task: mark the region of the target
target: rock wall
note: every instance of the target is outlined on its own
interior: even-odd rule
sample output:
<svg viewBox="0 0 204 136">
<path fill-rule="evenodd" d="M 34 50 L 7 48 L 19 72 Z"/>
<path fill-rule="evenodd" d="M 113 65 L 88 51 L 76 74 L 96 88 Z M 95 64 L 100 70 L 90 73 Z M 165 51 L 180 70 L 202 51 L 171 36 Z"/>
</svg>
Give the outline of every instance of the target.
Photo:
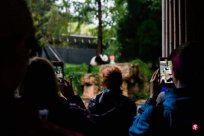
<svg viewBox="0 0 204 136">
<path fill-rule="evenodd" d="M 136 95 L 140 92 L 144 90 L 144 83 L 141 77 L 140 76 L 139 65 L 135 64 L 125 63 L 118 63 L 114 64 L 108 64 L 100 65 L 100 69 L 109 65 L 114 65 L 118 66 L 121 70 L 122 71 L 123 83 L 122 85 L 123 95 L 130 97 L 131 99 L 135 100 Z M 83 86 L 83 93 L 82 98 L 84 101 L 86 106 L 90 99 L 95 97 L 96 94 L 100 92 L 100 87 L 99 82 L 100 80 L 98 75 L 101 74 L 95 75 L 88 73 L 81 79 L 81 83 Z"/>
</svg>

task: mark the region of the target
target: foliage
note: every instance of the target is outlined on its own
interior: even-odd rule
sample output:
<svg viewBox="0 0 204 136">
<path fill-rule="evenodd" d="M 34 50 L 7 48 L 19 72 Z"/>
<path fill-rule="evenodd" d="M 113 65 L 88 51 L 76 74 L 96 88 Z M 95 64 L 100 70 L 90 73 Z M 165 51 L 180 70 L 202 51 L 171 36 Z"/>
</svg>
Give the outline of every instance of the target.
<svg viewBox="0 0 204 136">
<path fill-rule="evenodd" d="M 136 58 L 139 58 L 146 61 L 154 61 L 161 53 L 161 8 L 161 0 L 100 0 L 102 4 L 102 15 L 103 37 L 102 35 L 103 43 L 103 47 L 102 53 L 109 55 L 115 55 L 117 62 L 118 60 L 125 61 L 129 61 Z M 54 46 L 58 46 L 62 47 L 69 46 L 65 38 L 71 34 L 81 34 L 81 30 L 89 33 L 85 34 L 94 35 L 98 34 L 97 20 L 98 12 L 97 0 L 86 0 L 83 3 L 78 1 L 62 0 L 61 4 L 57 4 L 55 0 L 40 0 L 36 1 L 32 0 L 27 0 L 29 6 L 32 13 L 37 32 L 36 35 L 42 46 L 50 43 Z M 93 28 L 87 28 L 88 24 L 93 24 Z M 74 12 L 72 12 L 71 6 L 75 7 L 74 8 Z"/>
<path fill-rule="evenodd" d="M 139 25 L 137 33 L 138 33 L 138 42 L 139 44 L 138 49 L 139 57 L 144 60 L 149 60 L 154 61 L 152 60 L 157 60 L 159 56 L 161 53 L 161 45 L 160 47 L 161 39 L 161 33 L 157 26 L 156 21 L 155 21 L 151 19 L 146 19 L 148 20 L 145 20 Z"/>
<path fill-rule="evenodd" d="M 107 56 L 114 55 L 115 57 L 115 61 L 118 61 L 121 55 L 121 49 L 120 45 L 116 39 L 114 38 L 110 38 L 112 39 L 109 39 L 103 42 L 105 45 L 104 44 L 105 48 L 104 46 L 104 52 L 102 53 L 109 55 Z"/>
<path fill-rule="evenodd" d="M 80 80 L 85 74 L 87 74 L 88 69 L 88 65 L 84 64 L 66 64 L 65 67 L 65 77 L 67 80 L 71 80 L 72 82 L 73 87 L 76 93 L 79 93 L 77 94 L 82 95 L 82 88 Z M 134 64 L 138 64 L 140 67 L 140 75 L 142 78 L 144 82 L 145 82 L 149 81 L 153 72 L 151 70 L 147 64 L 139 59 L 138 59 L 128 62 Z M 95 67 L 91 67 L 91 73 L 95 75 L 98 75 L 99 70 L 99 66 L 93 66 Z M 140 93 L 142 94 L 138 94 L 138 97 L 142 97 L 148 95 L 145 93 Z"/>
<path fill-rule="evenodd" d="M 81 81 L 80 83 L 81 77 L 82 77 L 86 74 L 88 70 L 88 66 L 85 64 L 66 64 L 65 67 L 65 78 L 68 80 L 72 81 L 72 85 L 74 89 L 74 91 L 80 95 L 82 95 L 83 91 L 82 89 L 83 89 L 81 85 Z M 91 73 L 96 74 L 98 74 L 99 68 L 100 67 L 96 66 L 91 68 Z"/>
<path fill-rule="evenodd" d="M 141 76 L 142 76 L 143 80 L 148 81 L 149 81 L 153 73 L 153 72 L 150 68 L 148 64 L 139 59 L 136 59 L 129 62 L 133 64 L 138 64 L 140 69 L 139 68 L 140 72 Z"/>
<path fill-rule="evenodd" d="M 37 33 L 36 31 L 36 36 L 42 46 L 49 44 L 47 43 L 52 43 L 52 45 L 59 46 L 59 44 L 64 45 L 62 40 L 59 38 L 63 35 L 69 35 L 68 30 L 67 32 L 68 23 L 71 19 L 71 16 L 69 12 L 62 12 L 60 9 L 63 7 L 59 5 L 56 5 L 55 0 L 40 0 L 36 1 L 32 0 L 27 0 L 29 8 L 30 8 L 33 17 L 35 28 L 36 26 Z M 63 5 L 64 8 L 69 7 L 69 5 L 65 4 L 67 5 Z"/>
<path fill-rule="evenodd" d="M 128 1 L 127 9 L 128 13 L 120 20 L 119 24 L 118 35 L 117 39 L 119 42 L 122 49 L 121 50 L 122 56 L 121 60 L 126 61 L 130 60 L 131 59 L 135 56 L 138 56 L 138 51 L 134 45 L 136 44 L 137 40 L 137 29 L 138 23 L 137 19 L 139 16 L 138 12 L 140 11 L 140 7 L 138 4 L 137 0 L 133 1 L 128 0 L 130 1 Z M 134 6 L 137 5 L 137 8 Z"/>
<path fill-rule="evenodd" d="M 91 73 L 95 75 L 97 75 L 99 72 L 99 67 L 101 66 L 92 66 L 90 72 Z"/>
<path fill-rule="evenodd" d="M 127 5 L 126 1 L 122 0 L 101 0 L 103 6 L 102 11 L 102 21 L 103 31 L 102 29 L 103 35 L 103 40 L 102 38 L 103 44 L 103 48 L 102 53 L 109 55 L 114 55 L 116 56 L 116 60 L 121 57 L 120 52 L 121 48 L 116 38 L 117 33 L 118 25 L 119 20 L 126 14 L 126 5 Z M 74 5 L 75 9 L 77 14 L 76 13 L 75 19 L 78 20 L 79 24 L 78 23 L 79 26 L 85 22 L 88 23 L 92 23 L 96 25 L 94 29 L 92 29 L 93 35 L 97 35 L 98 29 L 98 27 L 96 23 L 97 17 L 97 5 L 96 0 L 85 0 L 85 2 L 83 3 L 79 2 L 75 2 Z"/>
<path fill-rule="evenodd" d="M 65 79 L 69 80 L 73 83 L 72 84 L 74 91 L 80 95 L 82 94 L 82 89 L 80 81 L 81 77 L 87 72 L 87 68 L 86 64 L 77 65 L 71 64 L 66 64 L 65 67 Z"/>
<path fill-rule="evenodd" d="M 152 4 L 148 7 L 152 9 L 152 10 L 156 10 L 157 11 L 161 9 L 160 6 L 161 8 L 161 0 L 149 0 Z"/>
<path fill-rule="evenodd" d="M 139 66 L 140 75 L 139 75 L 143 81 L 145 86 L 149 83 L 150 80 L 153 73 L 153 72 L 150 68 L 150 66 L 146 63 L 139 59 L 136 59 L 129 62 L 133 64 L 138 64 Z M 134 101 L 136 101 L 140 99 L 147 99 L 149 96 L 149 90 L 147 90 L 147 87 L 144 87 L 143 90 L 137 93 L 134 98 Z"/>
<path fill-rule="evenodd" d="M 119 26 L 118 25 L 119 21 L 123 18 L 126 13 L 127 10 L 126 9 L 127 4 L 126 1 L 119 0 L 115 0 L 113 6 L 108 9 L 106 9 L 110 12 L 111 16 L 111 21 L 109 22 L 105 22 L 104 25 L 105 26 L 103 30 L 103 52 L 108 55 L 114 55 L 116 60 L 117 62 L 121 56 L 121 47 L 119 41 L 116 39 L 117 35 L 117 31 Z"/>
<path fill-rule="evenodd" d="M 160 47 L 161 49 L 161 15 L 160 6 L 157 0 L 127 0 L 127 14 L 120 20 L 119 24 L 118 35 L 117 40 L 119 41 L 121 48 L 121 60 L 124 61 L 129 61 L 135 58 L 139 58 L 146 61 L 154 61 L 159 56 L 161 52 Z"/>
</svg>

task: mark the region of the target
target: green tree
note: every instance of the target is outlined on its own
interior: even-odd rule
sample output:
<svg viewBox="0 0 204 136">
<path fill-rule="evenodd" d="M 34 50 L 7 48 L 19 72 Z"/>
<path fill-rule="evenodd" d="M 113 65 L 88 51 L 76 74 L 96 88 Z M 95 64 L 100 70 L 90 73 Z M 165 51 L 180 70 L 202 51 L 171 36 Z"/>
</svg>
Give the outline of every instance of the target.
<svg viewBox="0 0 204 136">
<path fill-rule="evenodd" d="M 69 33 L 67 29 L 68 25 L 68 23 L 71 19 L 70 11 L 69 13 L 66 9 L 69 8 L 68 2 L 64 0 L 63 1 L 61 5 L 57 5 L 55 1 L 56 0 L 37 0 L 39 1 L 31 0 L 27 0 L 29 6 L 32 13 L 34 24 L 35 25 L 37 29 L 36 36 L 40 42 L 41 45 L 43 46 L 49 43 L 50 43 L 55 46 L 63 46 L 65 41 L 61 40 L 61 39 L 63 35 L 65 36 L 69 35 Z"/>
<path fill-rule="evenodd" d="M 115 55 L 117 61 L 121 56 L 121 47 L 119 41 L 117 39 L 117 32 L 119 28 L 119 23 L 122 18 L 127 14 L 127 8 L 126 10 L 127 2 L 123 0 L 116 0 L 113 2 L 113 6 L 108 8 L 106 11 L 109 11 L 111 15 L 111 19 L 105 22 L 107 27 L 106 26 L 103 30 L 103 39 L 104 47 L 103 45 L 104 51 L 104 53 L 110 55 Z M 107 14 L 106 14 L 107 16 L 109 15 Z"/>
<path fill-rule="evenodd" d="M 120 44 L 122 49 L 121 50 L 122 55 L 121 58 L 122 61 L 127 61 L 132 60 L 136 58 L 139 58 L 146 61 L 152 61 L 156 59 L 160 54 L 161 42 L 161 14 L 160 1 L 156 0 L 127 0 L 127 13 L 124 18 L 121 19 L 119 24 L 118 35 L 117 40 L 118 40 Z"/>
<path fill-rule="evenodd" d="M 94 30 L 93 29 L 93 34 L 98 35 L 96 34 L 100 35 L 98 29 L 102 29 L 102 36 L 97 36 L 101 38 L 99 41 L 102 40 L 102 47 L 101 52 L 106 54 L 109 55 L 113 54 L 117 56 L 115 57 L 118 58 L 120 57 L 120 47 L 118 42 L 116 39 L 117 32 L 118 26 L 118 22 L 126 13 L 126 5 L 127 5 L 126 1 L 122 0 L 101 0 L 102 8 L 102 12 L 101 10 L 102 16 L 101 20 L 102 22 L 102 26 L 100 27 L 96 26 Z M 79 2 L 75 2 L 74 4 L 75 9 L 78 11 L 77 14 L 76 19 L 78 19 L 80 23 L 79 22 L 79 26 L 85 22 L 90 23 L 94 23 L 100 18 L 97 18 L 98 14 L 98 0 L 87 0 L 83 3 Z"/>
</svg>

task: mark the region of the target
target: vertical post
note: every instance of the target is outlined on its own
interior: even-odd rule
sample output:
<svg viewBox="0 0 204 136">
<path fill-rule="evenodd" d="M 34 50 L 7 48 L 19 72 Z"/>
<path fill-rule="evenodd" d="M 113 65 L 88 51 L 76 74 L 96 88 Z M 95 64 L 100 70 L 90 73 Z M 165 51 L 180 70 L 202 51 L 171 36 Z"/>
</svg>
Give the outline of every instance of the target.
<svg viewBox="0 0 204 136">
<path fill-rule="evenodd" d="M 179 13 L 178 17 L 179 21 L 179 26 L 178 24 L 179 28 L 178 27 L 179 30 L 179 45 L 183 44 L 182 43 L 182 27 L 181 14 L 182 10 L 181 12 L 181 0 L 179 0 L 178 3 L 178 15 Z"/>
<path fill-rule="evenodd" d="M 165 11 L 166 5 L 165 4 L 165 0 L 162 0 L 162 57 L 166 56 L 165 55 L 165 49 L 167 45 L 166 44 L 166 39 L 167 41 L 166 36 L 166 26 L 165 28 L 166 22 L 165 13 L 166 9 Z"/>
<path fill-rule="evenodd" d="M 166 41 L 165 52 L 164 57 L 167 57 L 169 44 L 169 0 L 165 0 L 165 19 L 166 17 L 165 27 L 166 31 L 165 36 Z"/>
<path fill-rule="evenodd" d="M 184 1 L 185 9 L 184 13 L 185 19 L 185 29 L 184 27 L 185 31 L 184 33 L 185 35 L 185 42 L 189 41 L 188 40 L 188 36 L 187 25 L 187 0 Z"/>
<path fill-rule="evenodd" d="M 97 55 L 102 54 L 102 8 L 101 10 L 102 7 L 101 0 L 97 0 L 98 8 L 98 44 Z"/>
<path fill-rule="evenodd" d="M 177 0 L 173 0 L 173 13 L 174 23 L 173 21 L 174 27 L 174 35 L 173 33 L 174 39 L 174 44 L 173 49 L 175 49 L 178 44 L 178 38 L 177 40 L 178 34 L 178 32 L 177 27 L 178 29 L 177 24 L 178 20 L 176 19 L 178 19 L 177 14 L 177 3 L 178 1 Z"/>
<path fill-rule="evenodd" d="M 172 33 L 173 27 L 173 23 L 172 25 L 173 20 L 171 19 L 173 19 L 172 14 L 172 0 L 169 0 L 169 6 L 168 4 L 169 8 L 169 41 L 168 50 L 166 56 L 170 56 L 169 55 L 172 50 L 173 38 Z"/>
</svg>

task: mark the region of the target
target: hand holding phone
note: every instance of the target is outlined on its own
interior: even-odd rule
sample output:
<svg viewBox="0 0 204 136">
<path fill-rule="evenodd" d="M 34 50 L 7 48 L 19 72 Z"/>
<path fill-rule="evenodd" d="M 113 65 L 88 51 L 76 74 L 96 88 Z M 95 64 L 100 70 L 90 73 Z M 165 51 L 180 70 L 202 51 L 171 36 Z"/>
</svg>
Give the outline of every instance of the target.
<svg viewBox="0 0 204 136">
<path fill-rule="evenodd" d="M 60 84 L 61 83 L 64 81 L 64 63 L 60 61 L 52 61 L 52 63 L 54 66 L 55 73 L 57 78 Z"/>
<path fill-rule="evenodd" d="M 70 98 L 70 97 L 75 95 L 74 92 L 73 87 L 72 89 L 72 85 L 69 81 L 65 80 L 64 81 L 63 83 L 59 85 L 60 90 L 62 94 L 66 99 Z"/>
<path fill-rule="evenodd" d="M 155 101 L 157 97 L 160 92 L 160 86 L 158 78 L 159 80 L 159 69 L 157 69 L 153 74 L 150 80 L 150 98 L 153 98 Z"/>
</svg>

